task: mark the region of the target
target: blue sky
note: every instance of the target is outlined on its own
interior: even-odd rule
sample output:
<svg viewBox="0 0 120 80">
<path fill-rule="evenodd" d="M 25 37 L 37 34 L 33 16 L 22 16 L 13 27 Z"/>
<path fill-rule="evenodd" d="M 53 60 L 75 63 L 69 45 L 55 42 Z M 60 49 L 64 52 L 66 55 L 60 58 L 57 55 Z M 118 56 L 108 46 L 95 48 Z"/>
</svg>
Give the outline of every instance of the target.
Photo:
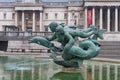
<svg viewBox="0 0 120 80">
<path fill-rule="evenodd" d="M 0 2 L 15 2 L 15 0 L 0 0 Z"/>
<path fill-rule="evenodd" d="M 42 1 L 49 2 L 67 2 L 69 0 L 44 0 Z"/>
<path fill-rule="evenodd" d="M 68 0 L 42 0 L 45 2 L 66 2 L 70 0 Z M 0 2 L 15 2 L 15 0 L 0 0 Z M 76 1 L 83 1 L 81 0 L 73 0 Z"/>
<path fill-rule="evenodd" d="M 69 0 L 67 0 L 43 0 L 46 2 L 65 2 Z M 15 2 L 15 0 L 0 0 L 0 2 Z"/>
</svg>

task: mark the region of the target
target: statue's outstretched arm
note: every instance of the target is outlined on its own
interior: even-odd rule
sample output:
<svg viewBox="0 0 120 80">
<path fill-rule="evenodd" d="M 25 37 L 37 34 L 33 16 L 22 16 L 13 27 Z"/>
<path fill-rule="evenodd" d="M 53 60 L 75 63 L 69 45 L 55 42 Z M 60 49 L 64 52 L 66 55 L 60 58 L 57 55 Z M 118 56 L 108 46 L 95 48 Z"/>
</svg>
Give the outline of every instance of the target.
<svg viewBox="0 0 120 80">
<path fill-rule="evenodd" d="M 83 38 L 87 38 L 94 34 L 96 34 L 98 30 L 97 29 L 96 27 L 89 27 L 85 30 L 76 30 L 75 35 L 76 36 Z"/>
<path fill-rule="evenodd" d="M 88 32 L 92 31 L 93 29 L 94 28 L 89 28 L 91 27 L 87 28 L 86 30 L 82 30 L 87 33 Z"/>
<path fill-rule="evenodd" d="M 90 26 L 85 30 L 77 30 L 76 32 L 76 36 L 78 36 L 82 38 L 86 38 L 91 36 L 92 34 L 96 34 L 98 30 L 95 26 L 92 25 Z"/>
<path fill-rule="evenodd" d="M 96 26 L 92 25 L 88 26 L 89 27 L 85 30 L 84 31 L 84 32 L 88 32 L 92 30 L 97 30 Z"/>
<path fill-rule="evenodd" d="M 87 32 L 83 31 L 77 31 L 75 35 L 76 36 L 83 38 L 85 38 L 89 37 L 93 34 L 95 34 L 95 31 L 91 31 Z"/>
</svg>

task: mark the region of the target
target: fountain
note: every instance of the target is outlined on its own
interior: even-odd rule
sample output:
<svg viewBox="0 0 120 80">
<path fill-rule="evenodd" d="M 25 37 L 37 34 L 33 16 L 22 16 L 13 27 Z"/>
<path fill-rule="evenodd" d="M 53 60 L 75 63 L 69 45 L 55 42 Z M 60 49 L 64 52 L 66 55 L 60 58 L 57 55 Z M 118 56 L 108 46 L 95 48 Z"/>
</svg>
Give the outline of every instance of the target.
<svg viewBox="0 0 120 80">
<path fill-rule="evenodd" d="M 82 67 L 75 69 L 77 68 L 65 68 L 61 66 L 56 64 L 49 58 L 45 59 L 37 58 L 26 59 L 27 55 L 23 55 L 24 57 L 17 59 L 9 57 L 11 56 L 4 57 L 0 57 L 0 73 L 0 80 L 119 80 L 120 78 L 120 64 L 119 64 L 115 62 L 105 62 L 97 61 L 85 60 L 83 63 Z M 5 58 L 3 59 L 1 59 L 1 58 Z M 11 68 L 12 66 L 13 66 L 13 68 Z M 14 68 L 14 67 L 18 67 L 16 68 Z M 12 56 L 14 56 L 13 54 Z M 5 60 L 7 61 L 4 61 Z M 8 65 L 10 66 L 7 66 Z"/>
<path fill-rule="evenodd" d="M 56 29 L 54 25 L 57 23 L 51 23 L 50 25 L 51 31 L 52 31 L 54 35 L 46 37 L 33 37 L 31 40 L 32 43 L 36 43 L 40 45 L 42 45 L 48 48 L 52 51 L 51 56 L 47 58 L 36 58 L 33 56 L 28 55 L 18 56 L 16 59 L 16 56 L 12 55 L 10 56 L 0 57 L 0 80 L 119 80 L 120 78 L 120 64 L 118 64 L 118 61 L 113 63 L 111 60 L 111 62 L 105 61 L 107 62 L 103 62 L 96 60 L 88 60 L 90 59 L 97 56 L 99 54 L 100 48 L 100 44 L 97 40 L 97 38 L 103 39 L 103 34 L 105 31 L 104 29 L 100 30 L 98 29 L 94 26 L 89 26 L 88 29 L 84 30 L 74 29 L 70 26 L 68 26 L 64 24 L 57 24 Z M 53 44 L 52 41 L 53 41 L 56 40 L 60 43 L 61 43 L 61 46 L 58 47 Z M 79 44 L 76 44 L 78 36 L 85 40 L 82 40 Z M 65 33 L 63 32 L 67 32 L 67 34 Z M 56 56 L 60 56 L 60 58 L 58 57 Z M 80 51 L 80 52 L 78 51 L 79 49 Z M 83 35 L 84 33 L 84 37 Z"/>
<path fill-rule="evenodd" d="M 30 41 L 31 43 L 35 43 L 46 47 L 50 49 L 54 54 L 51 55 L 51 58 L 52 56 L 54 62 L 59 65 L 66 67 L 78 68 L 83 65 L 83 60 L 87 60 L 97 56 L 98 55 L 100 50 L 100 46 L 101 46 L 97 39 L 100 38 L 98 39 L 103 39 L 103 34 L 105 31 L 105 29 L 97 29 L 95 26 L 91 25 L 87 28 L 89 29 L 83 30 L 77 29 L 73 29 L 74 26 L 71 26 L 73 27 L 67 25 L 63 23 L 60 24 L 56 22 L 53 22 L 49 24 L 50 29 L 54 34 L 52 36 L 44 37 L 33 37 Z M 54 41 L 54 40 L 62 44 L 60 45 L 62 46 L 57 47 L 50 41 Z M 76 44 L 77 40 L 78 37 L 82 38 L 86 38 L 83 40 L 78 44 Z M 62 60 L 59 60 L 56 56 L 58 55 L 62 57 Z"/>
</svg>

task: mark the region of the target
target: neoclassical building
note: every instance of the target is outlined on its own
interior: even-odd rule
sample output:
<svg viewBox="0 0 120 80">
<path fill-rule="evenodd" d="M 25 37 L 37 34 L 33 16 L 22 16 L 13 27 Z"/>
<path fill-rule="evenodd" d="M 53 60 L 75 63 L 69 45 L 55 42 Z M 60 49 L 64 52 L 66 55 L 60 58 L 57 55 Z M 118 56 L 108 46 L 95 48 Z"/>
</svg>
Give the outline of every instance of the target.
<svg viewBox="0 0 120 80">
<path fill-rule="evenodd" d="M 0 3 L 0 16 L 1 14 L 0 21 L 0 29 L 1 31 L 6 30 L 8 29 L 9 31 L 10 26 L 14 26 L 18 28 L 20 32 L 21 31 L 49 31 L 48 26 L 48 24 L 52 22 L 53 21 L 64 23 L 71 25 L 75 24 L 78 25 L 80 26 L 78 27 L 83 27 L 83 23 L 84 25 L 82 18 L 83 20 L 83 10 L 82 6 L 83 2 L 79 0 L 70 0 L 68 1 L 66 0 L 62 2 L 50 2 L 42 0 L 15 0 L 17 1 L 12 3 L 8 2 L 4 3 Z M 3 27 L 7 27 L 7 29 L 5 28 Z"/>
<path fill-rule="evenodd" d="M 95 25 L 99 28 L 101 29 L 103 28 L 107 30 L 106 34 L 105 35 L 105 40 L 120 41 L 119 36 L 120 38 L 120 32 L 119 34 L 120 30 L 120 0 L 84 0 L 84 8 L 83 6 L 84 10 L 84 22 L 85 22 L 84 26 L 86 29 L 88 25 L 91 24 Z"/>
<path fill-rule="evenodd" d="M 120 31 L 120 6 L 119 8 L 120 4 L 120 0 L 85 0 L 84 5 L 85 19 L 84 17 L 85 21 L 85 27 L 87 27 L 87 25 L 88 19 L 87 21 L 88 14 L 93 14 L 90 16 L 92 19 L 92 21 L 91 21 L 93 25 L 95 25 L 100 28 L 104 28 L 107 29 L 107 32 L 116 32 Z"/>
<path fill-rule="evenodd" d="M 105 40 L 114 40 L 112 39 L 120 40 L 119 38 L 120 36 L 120 6 L 120 0 L 61 0 L 55 2 L 48 0 L 16 0 L 16 2 L 1 2 L 0 5 L 0 31 L 9 31 L 13 29 L 11 28 L 16 28 L 20 31 L 49 31 L 48 25 L 53 21 L 59 22 L 61 23 L 65 23 L 69 25 L 74 25 L 74 24 L 79 28 L 85 29 L 90 25 L 96 25 L 99 29 L 105 28 L 107 31 L 105 35 Z"/>
</svg>

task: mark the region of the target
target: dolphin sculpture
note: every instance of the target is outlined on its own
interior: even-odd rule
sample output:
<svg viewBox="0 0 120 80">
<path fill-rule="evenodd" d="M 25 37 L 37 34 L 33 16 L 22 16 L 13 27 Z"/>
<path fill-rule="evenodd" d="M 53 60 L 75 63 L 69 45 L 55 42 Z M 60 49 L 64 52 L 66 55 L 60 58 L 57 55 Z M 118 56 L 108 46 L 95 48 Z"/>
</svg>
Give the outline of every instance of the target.
<svg viewBox="0 0 120 80">
<path fill-rule="evenodd" d="M 60 34 L 56 36 L 59 37 L 56 39 L 63 40 L 59 42 L 62 43 L 62 41 L 67 40 L 64 46 L 63 47 L 63 48 L 58 47 L 54 46 L 54 44 L 50 42 L 47 38 L 43 37 L 33 37 L 30 41 L 31 43 L 35 43 L 46 47 L 53 51 L 54 53 L 59 54 L 60 54 L 63 59 L 61 60 L 60 60 L 56 57 L 57 56 L 53 54 L 49 57 L 53 58 L 53 60 L 56 64 L 61 65 L 65 67 L 74 67 L 78 68 L 83 64 L 83 60 L 85 60 L 95 57 L 99 54 L 101 44 L 100 46 L 100 44 L 97 39 L 99 39 L 97 38 L 103 39 L 103 33 L 107 30 L 103 29 L 98 29 L 94 27 L 96 26 L 89 26 L 92 28 L 87 30 L 86 31 L 94 29 L 93 31 L 94 31 L 93 35 L 90 34 L 90 36 L 80 42 L 80 44 L 78 45 L 75 44 L 76 41 L 75 38 L 80 36 L 73 36 L 75 37 L 71 36 L 74 35 L 74 33 L 71 34 L 73 35 L 69 34 L 70 30 L 67 34 L 66 30 L 67 31 L 65 27 L 65 29 L 62 27 L 57 28 L 55 34 Z M 82 36 L 82 38 L 85 37 L 87 36 Z M 60 30 L 57 29 L 61 28 L 60 29 Z"/>
<path fill-rule="evenodd" d="M 85 60 L 95 57 L 99 54 L 101 44 L 100 46 L 100 44 L 97 40 L 98 38 L 103 39 L 103 33 L 107 30 L 103 29 L 102 30 L 98 30 L 98 33 L 93 35 L 93 37 L 86 39 L 80 42 L 79 46 L 73 45 L 69 47 L 66 48 L 66 46 L 62 52 L 61 52 L 63 60 L 59 61 L 61 60 L 59 60 L 54 56 L 51 57 L 53 58 L 55 63 L 61 65 L 65 67 L 77 67 L 77 68 L 81 66 L 83 64 L 83 60 Z M 73 43 L 68 43 L 71 44 Z"/>
<path fill-rule="evenodd" d="M 61 51 L 61 48 L 59 48 L 55 46 L 53 46 L 55 45 L 46 39 L 47 38 L 41 37 L 34 37 L 28 41 L 30 42 L 28 43 L 35 43 L 39 45 L 41 45 L 47 48 L 51 48 L 49 49 L 53 51 L 59 51 L 57 52 Z"/>
</svg>

